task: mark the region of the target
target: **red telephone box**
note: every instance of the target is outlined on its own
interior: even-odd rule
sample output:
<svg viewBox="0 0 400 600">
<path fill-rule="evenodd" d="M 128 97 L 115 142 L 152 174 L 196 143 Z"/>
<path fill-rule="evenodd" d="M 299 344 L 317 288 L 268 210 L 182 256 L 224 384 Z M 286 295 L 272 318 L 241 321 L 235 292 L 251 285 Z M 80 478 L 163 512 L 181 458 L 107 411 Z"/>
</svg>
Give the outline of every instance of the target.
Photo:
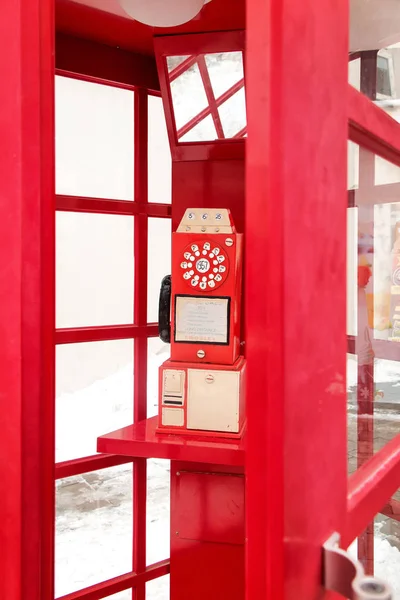
<svg viewBox="0 0 400 600">
<path fill-rule="evenodd" d="M 378 438 L 381 394 L 380 361 L 400 362 L 396 332 L 397 280 L 394 272 L 378 301 L 379 259 L 392 268 L 392 245 L 386 258 L 378 237 L 395 238 L 396 207 L 378 233 L 377 206 L 397 204 L 399 180 L 382 183 L 382 160 L 400 168 L 400 125 L 386 113 L 396 108 L 395 72 L 389 67 L 394 56 L 377 52 L 400 41 L 400 19 L 392 2 L 381 0 L 376 12 L 372 2 L 269 0 L 164 1 L 165 12 L 151 0 L 5 0 L 0 7 L 2 91 L 0 236 L 3 262 L 0 303 L 2 451 L 0 509 L 0 597 L 9 600 L 54 600 L 55 481 L 126 464 L 133 464 L 133 515 L 132 564 L 128 571 L 66 593 L 61 600 L 92 600 L 124 594 L 144 600 L 148 583 L 170 574 L 170 600 L 210 598 L 288 600 L 309 600 L 333 597 L 333 593 L 364 600 L 394 600 L 389 579 L 373 577 L 373 518 L 380 513 L 399 520 L 400 442 L 398 432 Z M 128 90 L 134 97 L 134 186 L 130 199 L 55 193 L 54 75 Z M 55 212 L 127 216 L 134 222 L 134 304 L 131 322 L 55 328 Z M 125 427 L 98 437 L 96 453 L 55 463 L 55 346 L 130 339 L 134 345 L 134 411 Z M 174 238 L 171 275 L 172 309 L 160 326 L 164 332 L 171 321 L 171 359 L 161 367 L 158 416 L 147 418 L 148 339 L 158 337 L 159 325 L 147 319 L 149 218 L 170 219 Z M 171 513 L 170 558 L 148 566 L 146 559 L 146 475 L 148 458 L 171 460 Z M 149 201 L 148 107 L 150 95 L 162 99 L 172 160 L 172 204 Z M 349 209 L 357 209 L 357 227 L 373 231 L 370 256 L 355 252 L 354 273 L 346 263 L 346 241 Z M 226 406 L 226 398 L 234 400 L 235 428 L 209 419 L 215 406 Z M 219 55 L 235 55 L 237 68 L 228 78 L 214 77 L 212 67 Z M 357 182 L 346 190 L 347 141 L 357 145 Z M 346 352 L 357 358 L 355 382 L 347 409 Z M 346 295 L 353 295 L 358 308 L 355 331 L 346 330 Z M 203 307 L 217 309 L 207 317 L 208 328 L 193 326 L 193 307 Z M 235 393 L 222 382 L 223 394 L 209 392 L 222 373 L 238 380 Z M 208 235 L 201 218 L 205 213 L 215 229 L 218 214 L 228 229 Z M 376 324 L 381 304 L 389 313 L 386 339 Z M 348 84 L 349 64 L 359 62 L 357 86 Z M 187 413 L 192 402 L 202 407 L 192 425 Z M 345 549 L 357 538 L 359 562 Z M 348 478 L 347 459 L 356 469 Z"/>
</svg>

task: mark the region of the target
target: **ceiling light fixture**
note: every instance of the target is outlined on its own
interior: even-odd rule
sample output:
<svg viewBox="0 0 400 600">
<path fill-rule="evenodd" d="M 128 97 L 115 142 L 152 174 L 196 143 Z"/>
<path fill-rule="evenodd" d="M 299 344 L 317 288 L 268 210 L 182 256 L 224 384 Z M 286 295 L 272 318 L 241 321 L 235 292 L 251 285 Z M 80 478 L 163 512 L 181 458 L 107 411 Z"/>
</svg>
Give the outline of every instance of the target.
<svg viewBox="0 0 400 600">
<path fill-rule="evenodd" d="M 156 27 L 174 27 L 185 23 L 196 17 L 206 3 L 212 0 L 119 0 L 122 8 L 129 16 L 137 21 L 149 26 Z"/>
</svg>

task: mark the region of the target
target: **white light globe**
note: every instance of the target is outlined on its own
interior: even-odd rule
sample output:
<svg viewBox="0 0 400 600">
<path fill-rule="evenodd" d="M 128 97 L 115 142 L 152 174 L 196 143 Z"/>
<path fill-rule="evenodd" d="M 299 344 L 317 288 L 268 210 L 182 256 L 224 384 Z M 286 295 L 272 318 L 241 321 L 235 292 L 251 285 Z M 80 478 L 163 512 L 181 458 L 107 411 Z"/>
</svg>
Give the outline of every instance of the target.
<svg viewBox="0 0 400 600">
<path fill-rule="evenodd" d="M 124 11 L 131 17 L 137 21 L 153 27 L 172 27 L 180 25 L 192 20 L 209 0 L 120 0 L 120 4 Z"/>
</svg>

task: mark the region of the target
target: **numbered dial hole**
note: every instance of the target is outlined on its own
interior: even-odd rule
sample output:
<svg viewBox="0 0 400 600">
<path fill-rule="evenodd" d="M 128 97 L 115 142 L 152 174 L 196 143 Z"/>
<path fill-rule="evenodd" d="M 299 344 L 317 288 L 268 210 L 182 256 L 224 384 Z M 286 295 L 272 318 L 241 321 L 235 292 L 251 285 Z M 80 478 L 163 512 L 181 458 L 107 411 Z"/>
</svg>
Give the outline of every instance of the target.
<svg viewBox="0 0 400 600">
<path fill-rule="evenodd" d="M 228 274 L 229 266 L 228 256 L 225 253 L 224 249 L 214 243 L 205 240 L 196 244 L 192 243 L 186 247 L 182 255 L 180 265 L 182 276 L 190 287 L 206 292 L 220 287 L 224 282 Z"/>
</svg>

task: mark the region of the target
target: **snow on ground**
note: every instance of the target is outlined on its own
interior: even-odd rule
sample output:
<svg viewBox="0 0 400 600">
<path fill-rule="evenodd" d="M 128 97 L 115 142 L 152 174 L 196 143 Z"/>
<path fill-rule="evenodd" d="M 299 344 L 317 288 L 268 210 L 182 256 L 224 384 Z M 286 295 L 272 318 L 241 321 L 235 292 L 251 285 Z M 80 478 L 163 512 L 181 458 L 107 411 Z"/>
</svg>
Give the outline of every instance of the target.
<svg viewBox="0 0 400 600">
<path fill-rule="evenodd" d="M 132 467 L 127 465 L 58 481 L 57 485 L 56 556 L 56 597 L 130 571 L 132 564 Z M 129 364 L 117 373 L 73 394 L 67 394 L 57 398 L 57 460 L 81 456 L 95 452 L 95 439 L 97 435 L 128 424 L 132 422 L 132 381 L 133 365 Z M 169 461 L 148 460 L 147 565 L 169 557 Z M 385 539 L 377 529 L 375 537 L 376 574 L 388 581 L 395 588 L 397 600 L 400 600 L 400 552 Z M 154 352 L 149 355 L 148 406 L 149 414 L 155 414 L 157 401 L 157 367 L 167 358 L 168 346 L 160 353 Z M 169 578 L 165 577 L 147 584 L 148 599 L 153 600 L 167 600 L 169 596 Z M 110 597 L 116 600 L 130 600 L 132 596 L 129 590 Z M 356 553 L 356 544 L 352 544 L 351 551 Z"/>
<path fill-rule="evenodd" d="M 400 387 L 400 362 L 380 359 L 376 359 L 374 364 L 375 368 L 374 378 L 377 383 L 390 383 L 394 384 L 394 387 Z M 349 390 L 357 385 L 357 361 L 356 357 L 352 355 L 347 355 L 347 389 Z M 399 393 L 397 402 L 400 402 L 400 389 Z"/>
<path fill-rule="evenodd" d="M 374 549 L 374 563 L 375 575 L 388 583 L 392 587 L 393 593 L 393 600 L 400 600 L 400 551 L 389 543 L 380 532 L 380 526 L 375 524 Z M 348 550 L 353 557 L 357 559 L 357 540 L 355 540 Z"/>
<path fill-rule="evenodd" d="M 122 465 L 113 468 L 57 481 L 56 556 L 56 597 L 131 571 L 132 567 L 132 465 Z M 57 462 L 96 453 L 96 436 L 132 423 L 133 365 L 129 364 L 118 372 L 83 389 L 71 394 L 65 394 L 57 398 L 57 439 L 56 446 Z M 169 557 L 169 461 L 152 459 L 148 461 L 147 524 L 147 565 Z M 148 398 L 148 413 L 153 416 L 157 411 L 157 368 L 168 357 L 169 347 L 164 345 L 161 352 L 151 353 L 149 357 Z M 169 596 L 169 578 L 165 577 L 147 584 L 147 597 L 151 600 L 167 600 Z M 116 600 L 131 600 L 130 590 L 110 597 Z"/>
</svg>

